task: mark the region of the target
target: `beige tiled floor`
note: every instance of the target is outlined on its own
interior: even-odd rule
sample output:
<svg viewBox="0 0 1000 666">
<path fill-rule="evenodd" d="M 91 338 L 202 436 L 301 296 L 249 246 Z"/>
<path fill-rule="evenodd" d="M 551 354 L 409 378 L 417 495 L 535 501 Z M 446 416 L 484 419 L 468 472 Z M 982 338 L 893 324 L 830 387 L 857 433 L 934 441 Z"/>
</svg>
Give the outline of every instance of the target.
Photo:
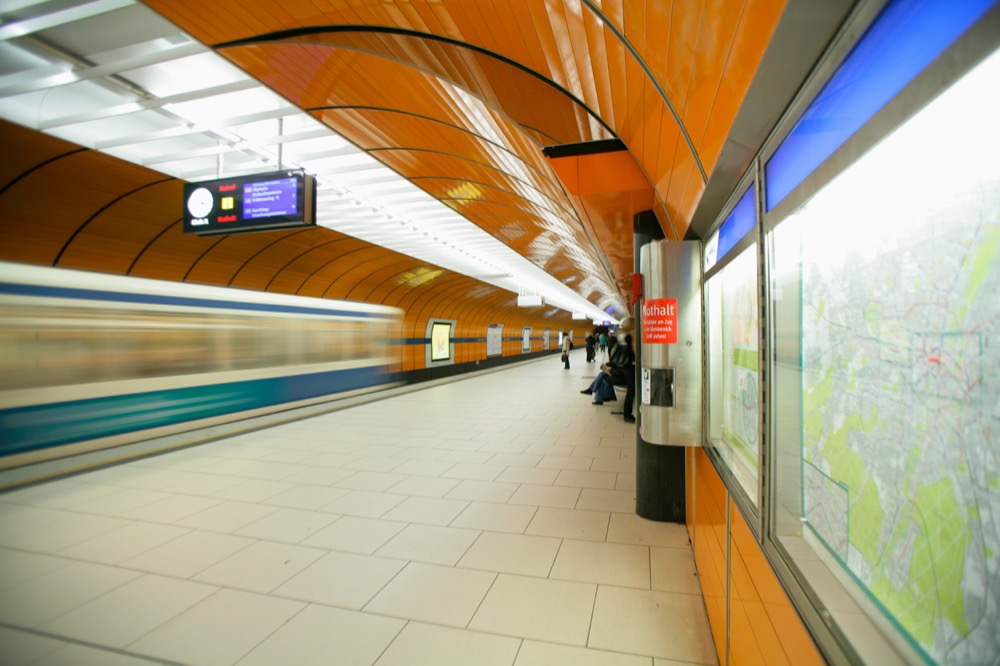
<svg viewBox="0 0 1000 666">
<path fill-rule="evenodd" d="M 684 526 L 649 522 L 634 515 L 634 427 L 578 393 L 594 373 L 580 351 L 568 373 L 554 357 L 133 462 L 0 494 L 0 664 L 334 664 L 339 665 L 658 666 L 717 663 Z"/>
</svg>

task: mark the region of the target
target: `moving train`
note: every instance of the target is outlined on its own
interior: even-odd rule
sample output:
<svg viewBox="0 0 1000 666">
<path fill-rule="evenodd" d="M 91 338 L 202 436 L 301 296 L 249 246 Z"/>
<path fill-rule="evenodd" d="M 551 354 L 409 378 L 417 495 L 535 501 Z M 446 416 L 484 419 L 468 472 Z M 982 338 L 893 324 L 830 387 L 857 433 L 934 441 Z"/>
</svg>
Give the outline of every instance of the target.
<svg viewBox="0 0 1000 666">
<path fill-rule="evenodd" d="M 387 387 L 394 382 L 400 361 L 399 340 L 403 311 L 383 306 L 0 262 L 0 469 L 273 412 Z"/>
</svg>

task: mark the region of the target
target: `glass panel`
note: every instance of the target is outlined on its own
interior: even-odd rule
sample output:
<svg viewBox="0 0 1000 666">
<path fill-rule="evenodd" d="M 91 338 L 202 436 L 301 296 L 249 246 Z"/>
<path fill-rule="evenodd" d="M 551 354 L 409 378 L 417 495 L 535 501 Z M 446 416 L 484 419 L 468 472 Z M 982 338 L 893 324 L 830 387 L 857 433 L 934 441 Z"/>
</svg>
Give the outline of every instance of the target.
<svg viewBox="0 0 1000 666">
<path fill-rule="evenodd" d="M 775 494 L 774 533 L 831 615 L 870 663 L 887 663 L 867 652 L 857 627 L 879 625 L 908 661 L 915 655 L 931 663 L 979 663 L 1000 653 L 1000 527 L 996 518 L 1000 503 L 1000 437 L 1000 347 L 995 336 L 1000 314 L 1000 112 L 1000 54 L 995 54 L 825 187 L 769 235 L 773 332 L 771 341 Z"/>
<path fill-rule="evenodd" d="M 755 243 L 709 280 L 706 286 L 706 315 L 709 385 L 709 441 L 755 507 L 758 503 L 758 455 L 759 413 L 758 366 L 757 247 Z"/>
</svg>

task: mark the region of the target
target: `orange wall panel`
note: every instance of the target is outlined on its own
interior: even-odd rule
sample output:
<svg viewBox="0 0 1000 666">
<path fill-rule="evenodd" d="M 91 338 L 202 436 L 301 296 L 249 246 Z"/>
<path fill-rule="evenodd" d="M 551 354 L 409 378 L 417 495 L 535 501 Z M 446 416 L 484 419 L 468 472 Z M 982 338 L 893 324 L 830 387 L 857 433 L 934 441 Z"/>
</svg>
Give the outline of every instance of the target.
<svg viewBox="0 0 1000 666">
<path fill-rule="evenodd" d="M 771 664 L 816 665 L 825 663 L 808 631 L 789 600 L 761 548 L 704 450 L 699 448 L 690 451 L 688 455 L 694 462 L 694 494 L 693 525 L 696 564 L 701 582 L 713 637 L 721 662 L 725 664 L 728 625 L 729 665 Z M 725 612 L 728 592 L 728 618 Z M 728 527 L 725 511 L 729 511 Z M 730 557 L 726 561 L 726 545 Z"/>
</svg>

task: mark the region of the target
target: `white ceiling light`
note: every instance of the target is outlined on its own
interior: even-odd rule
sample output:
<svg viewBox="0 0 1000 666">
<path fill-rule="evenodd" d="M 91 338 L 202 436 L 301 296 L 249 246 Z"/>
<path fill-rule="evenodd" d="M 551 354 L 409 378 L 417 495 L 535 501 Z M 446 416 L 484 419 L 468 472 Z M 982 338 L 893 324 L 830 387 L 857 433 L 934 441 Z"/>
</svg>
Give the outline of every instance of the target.
<svg viewBox="0 0 1000 666">
<path fill-rule="evenodd" d="M 317 224 L 519 294 L 521 284 L 532 284 L 541 302 L 604 321 L 609 315 L 497 239 L 365 153 L 144 6 L 131 0 L 82 0 L 54 3 L 13 0 L 0 7 L 0 117 L 187 181 L 196 181 L 284 168 L 302 168 L 317 177 Z M 539 210 L 549 228 L 565 227 L 569 222 L 544 209 L 540 200 Z M 571 258 L 590 270 L 590 256 L 581 253 Z M 85 19 L 93 30 L 71 24 Z M 492 131 L 484 118 L 482 132 Z"/>
</svg>

